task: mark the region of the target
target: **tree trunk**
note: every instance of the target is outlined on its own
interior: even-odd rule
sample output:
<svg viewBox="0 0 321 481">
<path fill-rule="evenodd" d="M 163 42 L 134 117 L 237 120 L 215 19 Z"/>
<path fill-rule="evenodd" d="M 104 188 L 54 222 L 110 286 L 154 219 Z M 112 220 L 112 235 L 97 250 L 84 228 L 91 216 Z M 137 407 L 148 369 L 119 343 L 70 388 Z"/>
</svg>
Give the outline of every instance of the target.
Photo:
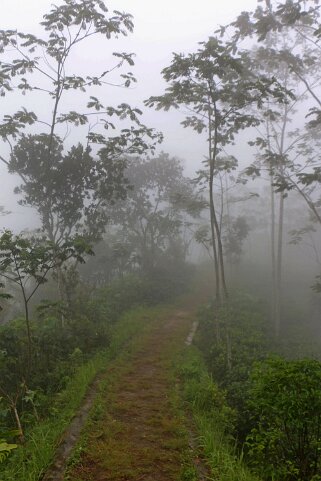
<svg viewBox="0 0 321 481">
<path fill-rule="evenodd" d="M 270 183 L 271 191 L 271 260 L 272 280 L 272 284 L 271 307 L 271 320 L 275 323 L 276 315 L 276 259 L 275 240 L 276 242 L 275 233 L 275 195 L 273 187 L 273 174 L 271 171 L 270 176 L 271 185 Z"/>
<path fill-rule="evenodd" d="M 212 239 L 214 240 L 216 233 L 217 243 L 217 248 L 215 247 L 214 257 L 216 268 L 216 275 L 218 286 L 222 282 L 224 300 L 228 299 L 228 294 L 225 277 L 225 273 L 222 242 L 221 235 L 221 230 L 217 219 L 215 207 L 214 194 L 213 187 L 214 175 L 216 164 L 216 160 L 218 149 L 218 135 L 217 112 L 216 104 L 214 101 L 214 132 L 212 132 L 212 117 L 210 113 L 211 109 L 209 109 L 209 140 L 208 138 L 209 146 L 209 152 L 210 174 L 209 182 L 210 186 L 210 199 L 211 221 Z M 219 303 L 221 300 L 221 294 L 219 289 Z M 214 241 L 213 243 L 213 250 L 214 248 Z"/>
<path fill-rule="evenodd" d="M 278 338 L 280 334 L 281 316 L 281 312 L 282 290 L 282 267 L 283 245 L 283 235 L 284 213 L 284 197 L 281 192 L 280 197 L 279 212 L 278 235 L 277 257 L 276 272 L 276 299 L 275 322 L 275 334 Z"/>
<path fill-rule="evenodd" d="M 217 219 L 215 214 L 215 226 L 217 235 L 218 243 L 219 262 L 220 264 L 220 271 L 222 286 L 223 288 L 224 300 L 227 300 L 229 296 L 226 283 L 225 273 L 225 269 L 223 253 L 223 248 L 221 236 L 221 231 L 218 224 Z"/>
<path fill-rule="evenodd" d="M 232 354 L 231 341 L 229 333 L 229 329 L 227 325 L 226 327 L 226 344 L 227 362 L 227 368 L 228 372 L 231 372 L 232 368 Z"/>
<path fill-rule="evenodd" d="M 32 342 L 30 325 L 29 314 L 28 302 L 25 295 L 24 290 L 23 293 L 24 301 L 25 315 L 25 319 L 27 331 L 28 344 L 27 365 L 27 371 L 26 376 L 28 379 L 30 372 L 31 368 L 32 350 Z"/>
<path fill-rule="evenodd" d="M 60 299 L 60 301 L 64 304 L 65 304 L 67 299 L 66 296 L 65 284 L 61 265 L 57 265 L 55 269 L 56 270 L 57 282 L 57 287 Z M 61 316 L 61 324 L 62 330 L 65 326 L 65 317 L 62 311 Z"/>
<path fill-rule="evenodd" d="M 220 276 L 220 273 L 218 255 L 216 242 L 215 227 L 217 223 L 214 200 L 213 185 L 213 171 L 210 167 L 209 191 L 210 201 L 210 211 L 211 233 L 212 245 L 213 251 L 214 263 L 215 279 L 216 283 L 215 290 L 215 295 L 216 301 L 219 305 L 221 301 Z"/>
<path fill-rule="evenodd" d="M 12 410 L 13 408 L 14 415 L 16 422 L 17 427 L 19 434 L 19 438 L 21 442 L 24 442 L 24 434 L 21 422 L 20 417 L 18 413 L 16 405 L 12 405 Z"/>
</svg>

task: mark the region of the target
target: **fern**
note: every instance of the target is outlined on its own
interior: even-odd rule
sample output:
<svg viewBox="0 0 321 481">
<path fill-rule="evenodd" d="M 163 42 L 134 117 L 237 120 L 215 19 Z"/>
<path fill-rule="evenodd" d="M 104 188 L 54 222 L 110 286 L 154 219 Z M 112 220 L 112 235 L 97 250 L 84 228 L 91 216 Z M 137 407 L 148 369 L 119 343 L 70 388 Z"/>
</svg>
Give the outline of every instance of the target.
<svg viewBox="0 0 321 481">
<path fill-rule="evenodd" d="M 6 440 L 0 439 L 0 463 L 4 462 L 4 461 L 9 455 L 11 451 L 17 448 L 17 445 L 15 444 L 10 444 L 5 441 Z"/>
</svg>

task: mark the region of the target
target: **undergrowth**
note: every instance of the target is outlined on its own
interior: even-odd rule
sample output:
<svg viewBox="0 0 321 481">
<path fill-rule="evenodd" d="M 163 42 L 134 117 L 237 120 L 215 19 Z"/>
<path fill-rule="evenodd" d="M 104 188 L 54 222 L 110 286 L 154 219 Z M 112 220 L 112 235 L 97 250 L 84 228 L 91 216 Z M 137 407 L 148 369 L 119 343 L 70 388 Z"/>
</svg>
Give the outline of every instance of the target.
<svg viewBox="0 0 321 481">
<path fill-rule="evenodd" d="M 257 477 L 250 472 L 243 462 L 242 456 L 238 456 L 233 436 L 235 413 L 226 403 L 225 393 L 217 387 L 208 373 L 200 353 L 196 347 L 188 347 L 184 352 L 180 363 L 179 372 L 182 384 L 184 398 L 191 412 L 197 429 L 199 446 L 201 448 L 211 472 L 212 477 L 221 481 L 258 481 Z"/>
<path fill-rule="evenodd" d="M 126 312 L 114 326 L 109 347 L 99 352 L 90 360 L 80 366 L 63 391 L 59 393 L 53 398 L 51 411 L 49 417 L 35 426 L 26 433 L 26 442 L 11 456 L 3 467 L 4 472 L 0 474 L 1 481 L 35 481 L 40 480 L 48 465 L 52 462 L 56 448 L 66 428 L 81 405 L 89 386 L 99 372 L 106 368 L 108 362 L 119 355 L 129 342 L 144 330 L 159 308 L 143 308 L 139 307 Z"/>
</svg>

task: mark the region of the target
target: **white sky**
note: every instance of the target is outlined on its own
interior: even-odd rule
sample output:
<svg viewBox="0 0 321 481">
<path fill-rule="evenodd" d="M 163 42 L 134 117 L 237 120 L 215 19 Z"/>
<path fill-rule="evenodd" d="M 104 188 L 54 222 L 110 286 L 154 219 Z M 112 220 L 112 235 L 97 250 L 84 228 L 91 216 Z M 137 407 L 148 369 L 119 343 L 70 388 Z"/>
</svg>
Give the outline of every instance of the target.
<svg viewBox="0 0 321 481">
<path fill-rule="evenodd" d="M 165 85 L 159 72 L 170 63 L 172 52 L 187 52 L 195 50 L 199 41 L 205 40 L 214 32 L 218 25 L 230 22 L 243 10 L 253 10 L 257 4 L 257 0 L 211 0 L 199 0 L 195 1 L 173 0 L 152 1 L 138 0 L 112 0 L 105 2 L 110 10 L 116 9 L 130 13 L 134 16 L 135 29 L 133 34 L 124 39 L 108 43 L 104 42 L 104 49 L 110 45 L 110 52 L 101 51 L 98 45 L 78 52 L 78 63 L 75 67 L 81 66 L 97 72 L 105 70 L 104 59 L 109 60 L 112 51 L 127 51 L 136 53 L 134 73 L 138 79 L 138 84 L 129 92 L 118 89 L 105 93 L 114 101 L 124 101 L 142 108 L 142 101 L 152 95 L 157 95 L 163 92 Z M 186 160 L 189 175 L 199 167 L 206 151 L 206 146 L 200 136 L 180 127 L 179 122 L 185 117 L 183 112 L 161 113 L 149 109 L 144 112 L 144 122 L 148 125 L 164 132 L 165 140 L 161 149 Z M 1 29 L 9 28 L 36 33 L 43 13 L 47 12 L 52 3 L 60 3 L 60 0 L 0 0 L 1 10 Z M 11 193 L 18 180 L 8 176 L 4 168 L 0 165 L 2 178 L 0 196 L 0 204 L 10 208 L 15 215 L 0 219 L 0 228 L 5 225 L 10 227 L 17 224 L 23 228 L 27 227 L 29 222 L 25 208 L 16 207 Z M 1 100 L 1 116 L 6 112 L 8 100 Z M 27 102 L 26 98 L 20 98 L 18 106 Z"/>
</svg>

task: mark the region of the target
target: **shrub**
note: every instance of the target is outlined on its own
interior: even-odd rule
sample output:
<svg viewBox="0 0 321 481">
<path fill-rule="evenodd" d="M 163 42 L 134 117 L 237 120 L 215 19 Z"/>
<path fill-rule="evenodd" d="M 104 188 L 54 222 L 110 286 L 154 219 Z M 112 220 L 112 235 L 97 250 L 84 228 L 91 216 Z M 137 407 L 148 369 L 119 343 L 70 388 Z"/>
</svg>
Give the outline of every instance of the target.
<svg viewBox="0 0 321 481">
<path fill-rule="evenodd" d="M 252 373 L 249 406 L 256 424 L 247 439 L 247 456 L 252 465 L 267 479 L 306 481 L 320 479 L 321 443 L 321 362 L 312 360 L 287 361 L 280 358 L 274 358 L 258 364 Z"/>
<path fill-rule="evenodd" d="M 197 343 L 203 353 L 209 370 L 218 386 L 226 390 L 228 403 L 237 411 L 237 423 L 238 441 L 243 442 L 251 427 L 251 421 L 249 417 L 246 402 L 248 395 L 248 387 L 251 371 L 255 362 L 266 358 L 268 349 L 267 325 L 258 303 L 246 294 L 236 293 L 231 299 L 228 305 L 219 308 L 209 305 L 200 312 L 200 332 L 198 336 Z"/>
</svg>

